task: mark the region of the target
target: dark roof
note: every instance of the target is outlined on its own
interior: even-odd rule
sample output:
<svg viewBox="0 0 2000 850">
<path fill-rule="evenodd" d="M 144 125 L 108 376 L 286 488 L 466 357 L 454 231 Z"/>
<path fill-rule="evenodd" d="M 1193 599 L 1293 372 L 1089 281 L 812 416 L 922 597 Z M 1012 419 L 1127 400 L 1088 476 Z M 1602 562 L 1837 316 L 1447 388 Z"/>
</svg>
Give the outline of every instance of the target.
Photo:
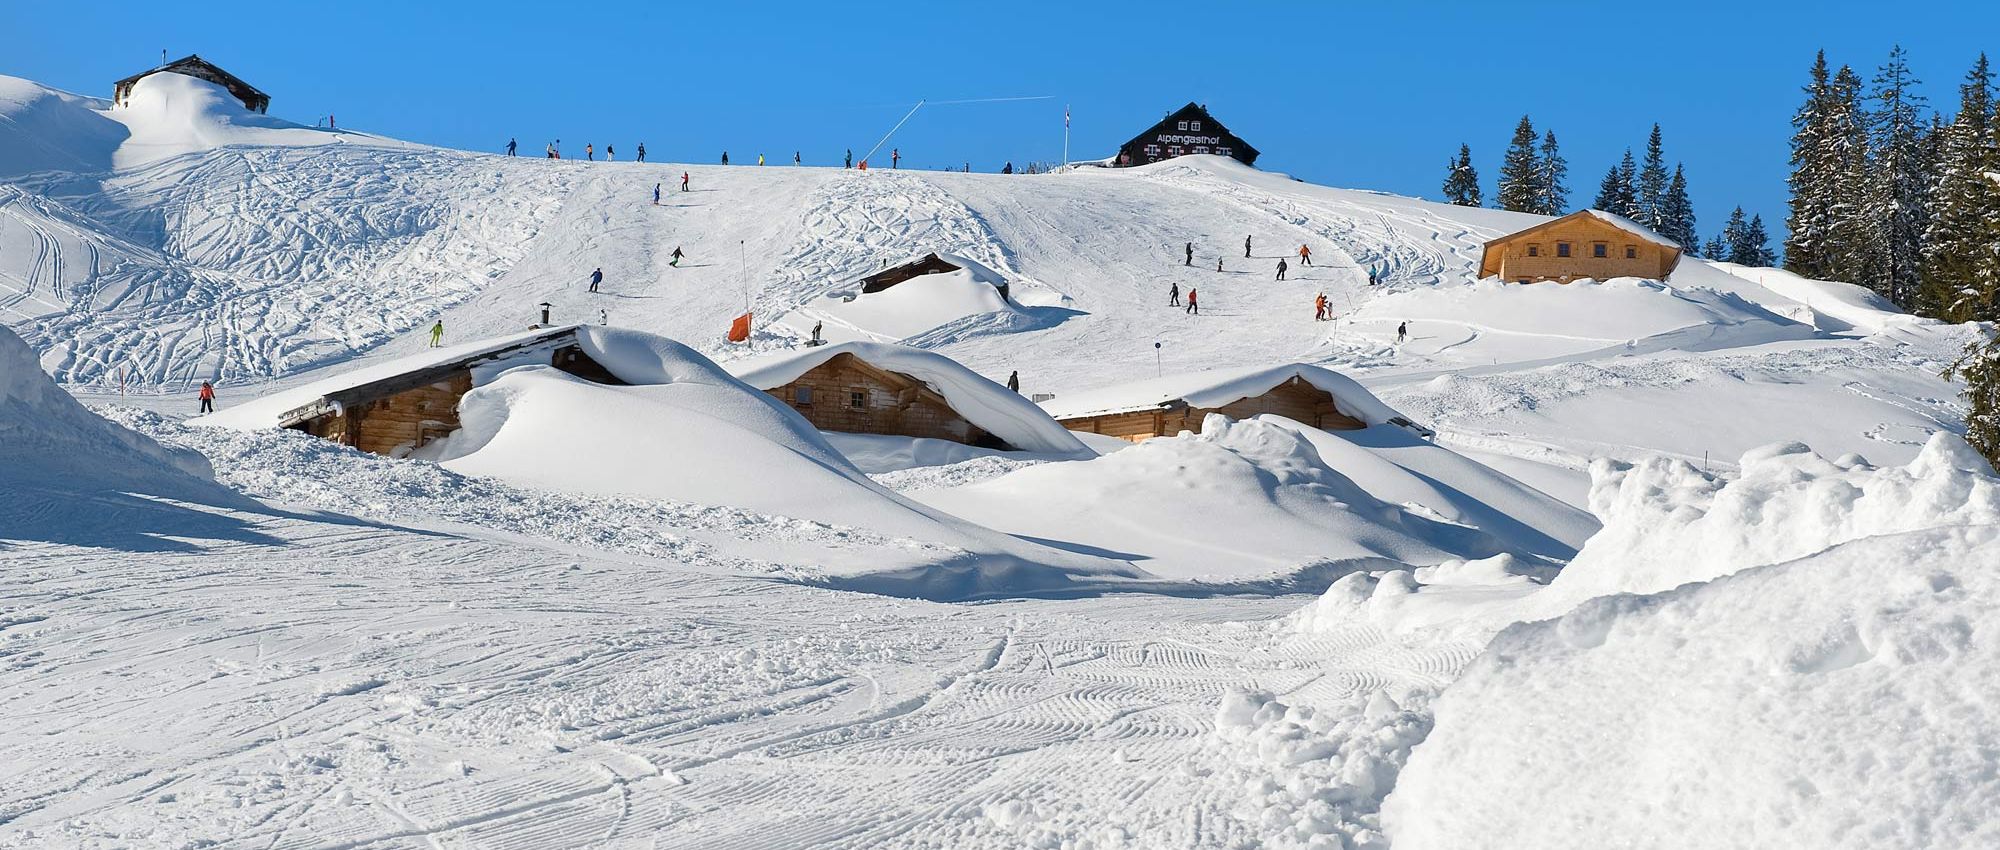
<svg viewBox="0 0 2000 850">
<path fill-rule="evenodd" d="M 240 95 L 244 92 L 261 97 L 268 101 L 269 95 L 195 53 L 182 58 L 117 81 L 114 86 L 121 89 L 151 74 L 162 72 L 182 73 L 186 69 L 200 68 L 220 78 L 219 82 Z"/>
<path fill-rule="evenodd" d="M 412 368 L 408 371 L 329 390 L 317 399 L 281 414 L 279 427 L 290 427 L 333 412 L 339 408 L 445 380 L 460 372 L 495 361 L 520 350 L 548 344 L 574 344 L 579 325 L 568 325 L 553 328 L 528 336 L 508 337 L 457 356 L 453 359 Z"/>
<path fill-rule="evenodd" d="M 1121 145 L 1120 150 L 1145 143 L 1149 137 L 1155 135 L 1166 124 L 1185 118 L 1200 118 L 1210 123 L 1216 130 L 1218 135 L 1228 135 L 1235 139 L 1238 146 L 1247 152 L 1246 162 L 1256 159 L 1261 153 L 1255 147 L 1232 132 L 1206 110 L 1205 106 L 1192 101 L 1168 115 L 1161 121 Z"/>
</svg>

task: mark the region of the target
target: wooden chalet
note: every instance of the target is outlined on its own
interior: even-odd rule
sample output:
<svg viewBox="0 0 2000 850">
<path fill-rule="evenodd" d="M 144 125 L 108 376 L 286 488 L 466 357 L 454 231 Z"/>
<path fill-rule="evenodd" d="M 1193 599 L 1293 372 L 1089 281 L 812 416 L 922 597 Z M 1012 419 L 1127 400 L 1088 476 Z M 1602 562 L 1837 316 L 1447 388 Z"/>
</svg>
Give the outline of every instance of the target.
<svg viewBox="0 0 2000 850">
<path fill-rule="evenodd" d="M 1238 420 L 1263 414 L 1279 415 L 1312 427 L 1330 431 L 1357 430 L 1376 425 L 1397 425 L 1427 438 L 1435 433 L 1414 423 L 1381 402 L 1353 380 L 1323 368 L 1302 364 L 1286 364 L 1277 366 L 1230 369 L 1174 375 L 1048 399 L 1040 404 L 1059 423 L 1070 430 L 1116 437 L 1133 442 L 1190 431 L 1200 432 L 1204 417 L 1213 412 Z"/>
<path fill-rule="evenodd" d="M 1208 113 L 1205 106 L 1191 102 L 1170 114 L 1160 122 L 1121 146 L 1113 162 L 1118 167 L 1142 165 L 1184 155 L 1209 154 L 1231 157 L 1251 166 L 1260 154 L 1255 148 L 1232 133 Z"/>
<path fill-rule="evenodd" d="M 1478 277 L 1521 283 L 1552 281 L 1564 283 L 1583 278 L 1606 280 L 1617 276 L 1664 280 L 1678 264 L 1682 254 L 1682 246 L 1626 218 L 1600 210 L 1584 209 L 1491 241 L 1485 244 Z"/>
<path fill-rule="evenodd" d="M 861 292 L 866 295 L 880 292 L 908 280 L 925 275 L 958 271 L 964 267 L 933 252 L 910 262 L 884 269 L 861 279 Z"/>
<path fill-rule="evenodd" d="M 139 80 L 156 73 L 169 72 L 202 79 L 224 87 L 248 109 L 262 114 L 267 111 L 271 97 L 241 79 L 197 55 L 191 55 L 118 81 L 114 85 L 114 104 L 125 106 L 133 87 Z"/>
<path fill-rule="evenodd" d="M 451 359 L 329 390 L 314 400 L 281 414 L 279 425 L 380 455 L 401 457 L 459 429 L 458 401 L 474 387 L 475 371 L 485 367 L 543 363 L 582 378 L 611 386 L 626 384 L 581 349 L 575 326 L 508 338 L 493 345 L 455 354 Z"/>
<path fill-rule="evenodd" d="M 1014 446 L 969 421 L 942 396 L 919 378 L 870 363 L 852 351 L 841 351 L 784 384 L 759 388 L 791 407 L 819 429 L 826 431 L 936 439 L 1001 450 L 1014 450 Z"/>
</svg>

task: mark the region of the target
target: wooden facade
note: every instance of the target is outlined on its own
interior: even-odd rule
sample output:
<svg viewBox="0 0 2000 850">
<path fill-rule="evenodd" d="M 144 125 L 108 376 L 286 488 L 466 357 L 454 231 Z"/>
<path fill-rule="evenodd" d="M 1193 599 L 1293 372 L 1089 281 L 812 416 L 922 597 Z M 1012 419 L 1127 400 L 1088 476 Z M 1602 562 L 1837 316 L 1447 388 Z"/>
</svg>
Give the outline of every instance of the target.
<svg viewBox="0 0 2000 850">
<path fill-rule="evenodd" d="M 794 409 L 820 430 L 936 439 L 1002 450 L 1014 448 L 964 418 L 941 395 L 917 378 L 875 366 L 845 351 L 827 360 L 786 384 L 765 391 Z"/>
<path fill-rule="evenodd" d="M 118 81 L 114 85 L 114 103 L 121 106 L 126 105 L 131 90 L 140 79 L 156 73 L 170 72 L 205 80 L 223 86 L 249 110 L 260 113 L 267 113 L 270 97 L 241 79 L 197 55 L 191 55 Z"/>
<path fill-rule="evenodd" d="M 1184 155 L 1211 154 L 1235 158 L 1247 165 L 1253 165 L 1259 154 L 1256 149 L 1232 133 L 1208 113 L 1205 106 L 1191 102 L 1121 146 L 1113 164 L 1119 167 L 1142 165 Z"/>
<path fill-rule="evenodd" d="M 924 275 L 956 271 L 962 268 L 934 253 L 930 253 L 924 257 L 914 261 L 880 271 L 861 279 L 861 290 L 863 294 L 873 294 L 887 289 L 905 281 Z"/>
<path fill-rule="evenodd" d="M 1294 377 L 1261 395 L 1244 398 L 1216 408 L 1196 408 L 1178 399 L 1150 409 L 1107 413 L 1059 419 L 1060 424 L 1071 430 L 1106 435 L 1137 442 L 1158 436 L 1173 436 L 1184 430 L 1198 432 L 1207 413 L 1220 413 L 1233 419 L 1242 419 L 1262 414 L 1280 415 L 1322 430 L 1354 430 L 1366 427 L 1366 423 L 1338 411 L 1333 395 L 1298 377 Z"/>
<path fill-rule="evenodd" d="M 1522 283 L 1553 281 L 1564 283 L 1583 278 L 1605 280 L 1619 276 L 1663 280 L 1673 271 L 1681 256 L 1681 247 L 1659 236 L 1637 232 L 1601 216 L 1600 212 L 1586 209 L 1486 243 L 1480 267 L 1480 277 L 1497 277 L 1504 281 Z"/>
<path fill-rule="evenodd" d="M 485 351 L 451 363 L 441 364 L 333 392 L 284 415 L 281 425 L 380 456 L 401 457 L 459 429 L 458 405 L 463 396 L 473 388 L 473 369 L 533 346 L 555 343 L 548 365 L 592 382 L 614 385 L 625 384 L 601 364 L 588 356 L 575 342 L 573 328 L 502 348 Z"/>
</svg>

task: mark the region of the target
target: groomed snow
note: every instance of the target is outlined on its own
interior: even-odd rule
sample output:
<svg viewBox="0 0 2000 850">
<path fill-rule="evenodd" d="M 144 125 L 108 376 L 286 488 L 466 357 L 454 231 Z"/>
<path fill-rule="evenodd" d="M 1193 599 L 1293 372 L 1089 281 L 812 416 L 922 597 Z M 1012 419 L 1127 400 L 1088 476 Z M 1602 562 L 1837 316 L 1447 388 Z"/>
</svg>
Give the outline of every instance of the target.
<svg viewBox="0 0 2000 850">
<path fill-rule="evenodd" d="M 1022 451 L 1077 457 L 1092 455 L 1075 436 L 1026 398 L 940 354 L 907 346 L 865 342 L 851 342 L 810 347 L 727 362 L 727 370 L 755 388 L 767 390 L 782 386 L 839 355 L 850 354 L 874 367 L 914 377 L 942 396 L 966 420 Z"/>
</svg>

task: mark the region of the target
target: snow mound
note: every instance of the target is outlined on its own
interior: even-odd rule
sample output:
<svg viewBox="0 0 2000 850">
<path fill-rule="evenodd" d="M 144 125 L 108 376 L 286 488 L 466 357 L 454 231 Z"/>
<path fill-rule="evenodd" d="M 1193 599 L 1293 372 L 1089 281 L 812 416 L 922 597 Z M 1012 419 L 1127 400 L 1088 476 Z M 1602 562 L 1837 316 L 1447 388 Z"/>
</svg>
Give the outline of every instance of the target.
<svg viewBox="0 0 2000 850">
<path fill-rule="evenodd" d="M 728 363 L 728 370 L 755 388 L 766 390 L 785 385 L 839 355 L 849 354 L 875 367 L 915 377 L 945 398 L 966 420 L 1022 451 L 1082 457 L 1091 454 L 1076 437 L 1032 402 L 943 355 L 906 346 L 878 343 L 850 342 L 813 347 Z"/>
<path fill-rule="evenodd" d="M 1172 579 L 1228 582 L 1288 580 L 1311 574 L 1324 581 L 1333 570 L 1356 565 L 1433 564 L 1455 557 L 1483 557 L 1505 550 L 1503 542 L 1477 529 L 1436 520 L 1379 500 L 1328 464 L 1296 427 L 1208 414 L 1201 433 L 1157 438 L 1091 461 L 1040 464 L 992 480 L 957 488 L 914 492 L 913 497 L 975 522 L 1077 549 L 1133 559 L 1152 573 Z"/>
<path fill-rule="evenodd" d="M 852 339 L 902 340 L 971 316 L 1024 313 L 1023 309 L 1001 296 L 999 287 L 1007 285 L 1006 278 L 983 265 L 959 255 L 941 253 L 937 256 L 961 268 L 957 270 L 917 276 L 875 293 L 861 293 L 858 288 L 836 291 L 810 301 L 778 321 L 807 336 L 816 322 L 827 320 L 822 332 L 823 338 L 836 342 Z"/>
<path fill-rule="evenodd" d="M 0 178 L 42 171 L 98 172 L 111 170 L 115 152 L 129 135 L 129 129 L 101 113 L 110 106 L 107 101 L 62 92 L 25 79 L 0 74 Z"/>
<path fill-rule="evenodd" d="M 1412 338 L 1433 335 L 1442 324 L 1471 340 L 1486 334 L 1502 336 L 1509 351 L 1517 351 L 1524 341 L 1540 342 L 1539 354 L 1550 355 L 1584 352 L 1615 343 L 1650 338 L 1689 328 L 1702 328 L 1705 336 L 1726 332 L 1737 345 L 1810 336 L 1810 328 L 1778 315 L 1738 295 L 1705 288 L 1671 286 L 1657 281 L 1616 277 L 1602 282 L 1585 279 L 1569 283 L 1504 283 L 1490 278 L 1461 285 L 1407 290 L 1374 298 L 1352 314 L 1352 322 L 1386 329 L 1391 336 L 1397 324 L 1410 322 Z M 1481 343 L 1488 346 L 1504 341 L 1495 339 Z"/>
<path fill-rule="evenodd" d="M 1991 698 L 2000 682 L 2000 527 L 1979 524 L 1866 538 L 1805 558 L 1651 596 L 1597 599 L 1557 620 L 1514 627 L 1500 635 L 1434 705 L 1435 727 L 1410 758 L 1383 810 L 1383 822 L 1397 850 L 1523 847 L 1931 848 L 2000 846 L 2000 709 Z M 1807 504 L 1779 498 L 1777 515 L 1812 526 L 1823 520 L 1790 511 Z M 1822 478 L 1829 495 L 1853 489 L 1837 474 Z M 1748 526 L 1776 535 L 1780 526 L 1755 521 Z M 1688 492 L 1695 504 L 1706 501 L 1698 484 Z"/>
<path fill-rule="evenodd" d="M 0 490 L 117 490 L 183 498 L 212 493 L 205 480 L 213 476 L 208 464 L 197 452 L 169 450 L 148 437 L 102 419 L 65 393 L 40 369 L 34 352 L 13 332 L 0 325 Z"/>
<path fill-rule="evenodd" d="M 121 169 L 228 146 L 305 147 L 353 142 L 371 145 L 415 148 L 420 146 L 361 133 L 309 127 L 248 110 L 221 85 L 169 71 L 150 75 L 136 81 L 124 105 L 112 107 L 105 115 L 127 126 L 131 136 L 118 148 L 112 164 Z"/>
<path fill-rule="evenodd" d="M 1383 425 L 1403 417 L 1352 379 L 1322 367 L 1293 363 L 1276 366 L 1265 365 L 1175 374 L 1071 394 L 1064 394 L 1042 403 L 1043 408 L 1059 419 L 1152 409 L 1182 400 L 1190 407 L 1204 409 L 1220 408 L 1239 400 L 1263 394 L 1296 377 L 1333 396 L 1337 411 L 1369 425 Z"/>
<path fill-rule="evenodd" d="M 2000 523 L 2000 477 L 1958 436 L 1940 431 L 1907 466 L 1877 469 L 1853 454 L 1830 461 L 1798 443 L 1775 444 L 1746 453 L 1734 480 L 1708 474 L 1684 461 L 1658 457 L 1632 464 L 1603 458 L 1593 462 L 1590 506 L 1605 524 L 1551 586 L 1546 602 L 1564 604 L 1616 593 L 1653 593 L 1747 568 L 1793 560 L 1855 539 L 1946 526 Z"/>
<path fill-rule="evenodd" d="M 1852 284 L 1807 278 L 1782 269 L 1744 266 L 1726 262 L 1710 262 L 1709 265 L 1742 279 L 1756 283 L 1781 297 L 1786 303 L 1765 303 L 1772 309 L 1785 312 L 1822 330 L 1878 334 L 1934 323 L 1928 320 L 1906 314 L 1885 298 L 1867 288 Z"/>
</svg>

